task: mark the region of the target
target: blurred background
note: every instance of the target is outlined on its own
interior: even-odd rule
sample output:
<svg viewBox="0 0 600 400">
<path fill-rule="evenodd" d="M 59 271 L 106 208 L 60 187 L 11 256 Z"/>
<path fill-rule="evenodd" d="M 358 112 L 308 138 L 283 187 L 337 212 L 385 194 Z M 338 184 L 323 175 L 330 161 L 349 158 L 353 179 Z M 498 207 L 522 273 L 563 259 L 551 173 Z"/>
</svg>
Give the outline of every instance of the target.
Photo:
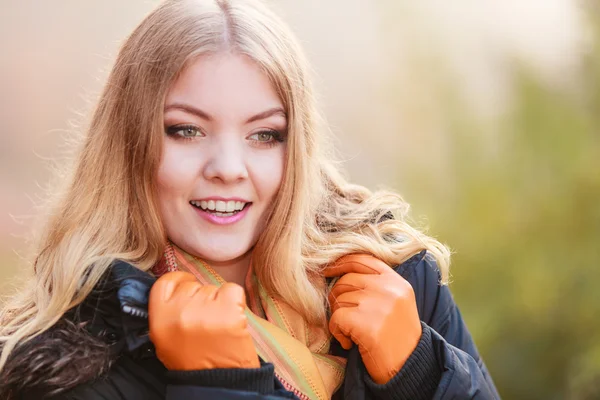
<svg viewBox="0 0 600 400">
<path fill-rule="evenodd" d="M 333 128 L 339 153 L 352 180 L 373 189 L 390 188 L 401 192 L 412 207 L 413 220 L 453 249 L 452 290 L 502 396 L 507 399 L 600 399 L 600 137 L 600 1 L 566 0 L 441 1 L 431 0 L 270 0 L 299 36 L 314 66 L 321 105 Z M 93 104 L 122 40 L 159 0 L 52 1 L 0 0 L 0 119 L 2 123 L 0 153 L 0 293 L 8 293 L 14 286 L 10 281 L 26 263 L 27 240 L 39 211 L 35 207 L 50 180 L 52 163 L 61 163 L 65 148 L 65 135 Z"/>
</svg>

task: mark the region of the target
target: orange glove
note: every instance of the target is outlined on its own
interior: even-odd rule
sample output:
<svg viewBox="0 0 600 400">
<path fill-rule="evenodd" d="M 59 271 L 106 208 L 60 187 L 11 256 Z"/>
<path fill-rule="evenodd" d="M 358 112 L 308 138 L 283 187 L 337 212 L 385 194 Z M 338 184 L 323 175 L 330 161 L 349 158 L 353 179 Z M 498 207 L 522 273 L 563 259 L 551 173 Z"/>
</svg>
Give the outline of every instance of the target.
<svg viewBox="0 0 600 400">
<path fill-rule="evenodd" d="M 350 349 L 353 342 L 357 344 L 363 361 L 369 374 L 376 383 L 383 384 L 387 382 L 399 371 L 418 344 L 422 330 L 413 289 L 408 282 L 382 261 L 370 255 L 362 254 L 353 254 L 341 258 L 324 270 L 324 276 L 329 277 L 342 276 L 335 284 L 330 293 L 329 300 L 332 310 L 329 326 L 331 333 L 345 349 Z"/>
<path fill-rule="evenodd" d="M 149 335 L 156 348 L 157 357 L 170 370 L 199 370 L 221 368 L 260 368 L 260 363 L 252 339 L 247 328 L 247 320 L 244 312 L 246 304 L 244 289 L 237 284 L 227 283 L 219 287 L 212 285 L 202 286 L 191 273 L 179 271 L 168 273 L 159 278 L 152 287 L 149 298 Z"/>
</svg>

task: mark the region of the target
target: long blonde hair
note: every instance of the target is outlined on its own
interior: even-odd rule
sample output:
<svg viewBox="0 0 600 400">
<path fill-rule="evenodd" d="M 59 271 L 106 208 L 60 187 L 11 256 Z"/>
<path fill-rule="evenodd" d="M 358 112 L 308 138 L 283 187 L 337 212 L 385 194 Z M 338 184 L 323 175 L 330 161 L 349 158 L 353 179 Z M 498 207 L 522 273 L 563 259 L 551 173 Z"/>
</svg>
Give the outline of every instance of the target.
<svg viewBox="0 0 600 400">
<path fill-rule="evenodd" d="M 307 64 L 300 48 L 285 24 L 259 0 L 166 0 L 144 19 L 123 44 L 83 140 L 83 145 L 65 189 L 59 193 L 53 206 L 33 264 L 33 278 L 23 290 L 6 304 L 0 313 L 0 370 L 16 345 L 40 334 L 57 322 L 68 310 L 82 302 L 116 259 L 128 261 L 144 271 L 150 269 L 161 256 L 166 240 L 155 198 L 155 175 L 161 156 L 164 98 L 171 84 L 185 65 L 197 55 L 229 50 L 247 55 L 263 68 L 280 96 L 288 115 L 289 131 L 285 175 L 268 223 L 253 252 L 253 266 L 265 288 L 295 308 L 311 323 L 324 323 L 326 306 L 324 288 L 318 274 L 323 266 L 347 253 L 368 252 L 392 265 L 400 263 L 424 248 L 437 260 L 444 281 L 448 276 L 449 252 L 442 244 L 413 228 L 405 221 L 408 205 L 397 194 L 380 192 L 372 193 L 365 188 L 347 183 L 329 160 L 324 141 L 326 129 L 316 110 Z M 393 211 L 395 218 L 386 218 Z"/>
</svg>

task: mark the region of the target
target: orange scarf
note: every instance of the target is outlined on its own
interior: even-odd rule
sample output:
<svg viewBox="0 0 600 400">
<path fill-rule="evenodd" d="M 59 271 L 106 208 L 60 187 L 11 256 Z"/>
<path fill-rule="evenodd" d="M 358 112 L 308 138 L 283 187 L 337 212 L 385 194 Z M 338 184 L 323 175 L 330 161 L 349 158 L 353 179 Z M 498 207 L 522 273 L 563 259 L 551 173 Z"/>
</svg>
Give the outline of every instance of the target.
<svg viewBox="0 0 600 400">
<path fill-rule="evenodd" d="M 288 390 L 294 392 L 300 399 L 330 399 L 343 382 L 346 360 L 340 357 L 329 355 L 330 335 L 326 329 L 311 326 L 291 307 L 269 295 L 258 281 L 250 268 L 246 281 L 246 288 L 249 298 L 245 313 L 248 319 L 248 328 L 253 339 L 257 353 L 265 361 L 274 364 L 276 376 Z M 157 277 L 167 272 L 181 270 L 193 273 L 200 283 L 221 286 L 225 281 L 211 267 L 197 258 L 184 252 L 173 244 L 168 244 L 163 259 L 152 269 Z"/>
</svg>

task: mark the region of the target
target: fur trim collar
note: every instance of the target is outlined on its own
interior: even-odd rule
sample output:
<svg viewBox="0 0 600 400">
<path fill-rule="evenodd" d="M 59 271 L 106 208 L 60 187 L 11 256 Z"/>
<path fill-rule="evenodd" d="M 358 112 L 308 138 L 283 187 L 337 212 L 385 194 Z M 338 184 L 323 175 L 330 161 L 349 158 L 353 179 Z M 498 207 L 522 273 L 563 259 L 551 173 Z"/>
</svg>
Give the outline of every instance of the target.
<svg viewBox="0 0 600 400">
<path fill-rule="evenodd" d="M 0 400 L 21 398 L 26 396 L 30 398 L 42 398 L 62 393 L 105 374 L 121 352 L 125 351 L 134 353 L 142 347 L 149 345 L 147 314 L 148 293 L 156 278 L 124 262 L 116 262 L 107 274 L 83 303 L 63 316 L 53 327 L 31 340 L 18 346 L 11 354 L 8 361 L 0 373 Z"/>
</svg>

